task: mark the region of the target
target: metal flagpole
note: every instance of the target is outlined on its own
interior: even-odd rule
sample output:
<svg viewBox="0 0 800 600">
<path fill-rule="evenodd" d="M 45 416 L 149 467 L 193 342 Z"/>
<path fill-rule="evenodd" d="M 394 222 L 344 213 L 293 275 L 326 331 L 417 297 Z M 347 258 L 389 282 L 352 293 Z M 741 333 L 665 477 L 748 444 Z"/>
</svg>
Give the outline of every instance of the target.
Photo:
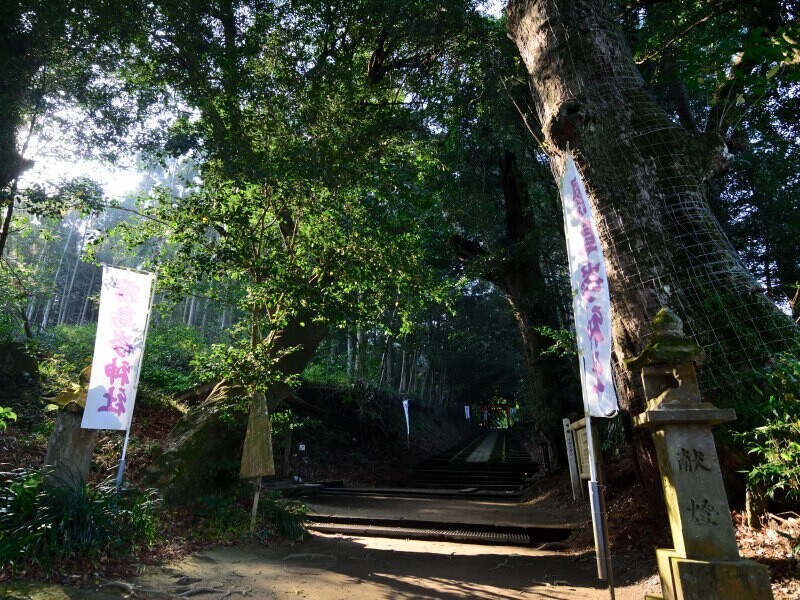
<svg viewBox="0 0 800 600">
<path fill-rule="evenodd" d="M 156 288 L 157 275 L 154 273 L 151 285 L 151 292 L 146 321 L 142 339 L 142 356 L 138 366 L 135 380 L 138 388 L 139 377 L 144 357 L 144 349 L 148 332 Z M 126 465 L 126 457 L 132 422 L 132 414 L 127 425 L 120 462 L 118 468 L 115 485 L 118 490 L 121 487 Z M 127 269 L 132 271 L 143 272 L 135 269 Z"/>
<path fill-rule="evenodd" d="M 129 421 L 129 423 L 125 434 L 121 458 L 118 468 L 115 485 L 118 490 L 121 486 L 125 469 L 126 461 L 126 456 L 130 433 L 130 429 L 131 425 Z"/>
<path fill-rule="evenodd" d="M 608 582 L 611 600 L 615 600 L 615 594 L 612 563 L 610 555 L 605 498 L 605 485 L 599 481 L 595 450 L 596 442 L 592 416 L 588 407 L 588 403 L 584 402 L 587 445 L 590 479 L 588 483 L 590 507 L 595 545 L 598 578 Z M 585 379 L 585 367 L 580 369 L 582 393 L 586 394 Z M 579 360 L 583 363 L 584 357 Z"/>
<path fill-rule="evenodd" d="M 597 466 L 594 458 L 595 436 L 591 415 L 587 414 L 585 419 L 587 428 L 587 448 L 590 458 L 589 462 L 590 470 L 589 493 L 595 542 L 598 577 L 609 582 L 612 600 L 615 598 L 614 590 L 613 573 L 609 548 L 606 507 L 605 502 L 605 487 L 602 482 L 598 481 L 597 472 Z"/>
</svg>

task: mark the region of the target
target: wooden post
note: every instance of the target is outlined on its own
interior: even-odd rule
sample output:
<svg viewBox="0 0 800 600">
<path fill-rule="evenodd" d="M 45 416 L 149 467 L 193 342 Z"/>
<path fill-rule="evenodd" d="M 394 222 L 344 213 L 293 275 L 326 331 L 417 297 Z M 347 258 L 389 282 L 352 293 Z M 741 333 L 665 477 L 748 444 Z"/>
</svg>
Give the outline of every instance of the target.
<svg viewBox="0 0 800 600">
<path fill-rule="evenodd" d="M 576 453 L 570 421 L 567 417 L 562 420 L 564 431 L 567 454 L 573 497 L 575 501 L 583 497 L 580 474 L 579 475 Z"/>
</svg>

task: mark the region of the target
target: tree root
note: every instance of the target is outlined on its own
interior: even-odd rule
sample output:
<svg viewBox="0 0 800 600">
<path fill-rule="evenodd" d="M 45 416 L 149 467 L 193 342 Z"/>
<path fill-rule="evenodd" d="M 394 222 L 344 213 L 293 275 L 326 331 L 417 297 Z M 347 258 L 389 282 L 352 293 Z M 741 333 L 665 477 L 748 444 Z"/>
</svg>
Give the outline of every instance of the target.
<svg viewBox="0 0 800 600">
<path fill-rule="evenodd" d="M 284 557 L 283 560 L 304 559 L 324 559 L 336 561 L 337 559 L 334 555 L 313 553 L 300 553 L 296 554 L 291 554 Z"/>
<path fill-rule="evenodd" d="M 113 587 L 122 589 L 126 595 L 123 597 L 137 597 L 134 586 L 131 584 L 121 581 L 106 581 L 106 582 L 98 586 L 98 589 L 102 589 L 108 587 Z"/>
<path fill-rule="evenodd" d="M 182 593 L 176 595 L 177 598 L 187 598 L 194 595 L 198 594 L 215 593 L 219 593 L 224 594 L 218 598 L 225 598 L 231 595 L 232 590 L 219 589 L 210 587 L 199 587 L 197 588 L 193 588 Z"/>
<path fill-rule="evenodd" d="M 235 593 L 240 594 L 243 596 L 247 596 L 252 589 L 249 585 L 247 588 L 242 590 L 220 589 L 209 587 L 203 587 L 193 588 L 182 593 L 176 595 L 175 598 L 187 598 L 197 594 L 219 593 L 223 594 L 217 598 L 221 600 L 230 596 Z"/>
<path fill-rule="evenodd" d="M 159 595 L 167 598 L 172 597 L 172 594 L 158 590 L 140 587 L 123 581 L 113 580 L 107 580 L 100 577 L 96 577 L 98 580 L 104 582 L 98 586 L 98 590 L 109 587 L 113 587 L 122 589 L 124 593 L 123 597 L 128 598 L 132 597 L 137 598 L 138 596 L 136 592 Z"/>
<path fill-rule="evenodd" d="M 566 549 L 570 546 L 568 544 L 561 542 L 546 542 L 533 549 L 536 550 L 561 550 Z"/>
<path fill-rule="evenodd" d="M 235 594 L 240 594 L 245 597 L 252 591 L 252 587 L 248 586 L 244 589 L 240 590 L 228 589 L 221 589 L 210 587 L 200 587 L 188 589 L 179 593 L 172 593 L 159 590 L 144 588 L 122 581 L 111 581 L 100 578 L 103 583 L 97 588 L 114 587 L 119 588 L 123 590 L 125 598 L 138 598 L 137 591 L 142 593 L 158 595 L 167 598 L 172 598 L 176 599 L 187 598 L 199 594 L 208 594 L 212 593 L 223 594 L 216 599 L 221 600 Z"/>
<path fill-rule="evenodd" d="M 513 566 L 509 564 L 508 560 L 504 560 L 504 561 L 498 564 L 494 567 L 492 567 L 486 570 L 496 570 L 502 567 L 514 568 L 513 567 Z"/>
</svg>

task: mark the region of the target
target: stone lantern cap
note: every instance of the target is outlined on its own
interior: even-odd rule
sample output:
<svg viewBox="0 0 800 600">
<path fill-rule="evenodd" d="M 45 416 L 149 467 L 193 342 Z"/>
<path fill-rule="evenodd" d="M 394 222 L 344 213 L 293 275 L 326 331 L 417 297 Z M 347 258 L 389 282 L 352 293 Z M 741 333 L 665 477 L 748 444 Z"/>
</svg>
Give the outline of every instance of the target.
<svg viewBox="0 0 800 600">
<path fill-rule="evenodd" d="M 705 353 L 693 340 L 687 337 L 683 330 L 683 324 L 680 318 L 670 309 L 662 308 L 655 316 L 651 322 L 652 328 L 652 336 L 643 351 L 637 357 L 624 359 L 625 366 L 632 371 L 640 371 L 645 367 L 652 365 L 677 365 L 692 361 L 697 365 L 702 365 L 705 359 Z"/>
</svg>

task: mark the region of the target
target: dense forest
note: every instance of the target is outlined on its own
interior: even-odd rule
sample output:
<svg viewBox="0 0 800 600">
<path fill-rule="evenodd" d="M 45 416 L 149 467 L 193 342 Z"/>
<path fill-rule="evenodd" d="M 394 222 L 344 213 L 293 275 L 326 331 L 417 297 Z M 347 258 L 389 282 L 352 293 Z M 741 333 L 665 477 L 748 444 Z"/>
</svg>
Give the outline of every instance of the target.
<svg viewBox="0 0 800 600">
<path fill-rule="evenodd" d="M 425 404 L 447 406 L 491 401 L 510 404 L 558 449 L 561 418 L 583 414 L 572 321 L 570 284 L 557 179 L 569 148 L 583 174 L 607 259 L 613 318 L 615 377 L 623 413 L 612 425 L 615 448 L 635 447 L 641 478 L 658 492 L 652 450 L 628 422 L 645 405 L 640 386 L 621 364 L 648 341 L 650 320 L 662 305 L 674 309 L 709 358 L 700 378 L 707 400 L 737 409 L 739 419 L 723 439 L 759 494 L 797 494 L 800 451 L 797 363 L 800 271 L 800 132 L 798 7 L 796 0 L 512 1 L 502 13 L 473 0 L 321 2 L 311 0 L 9 0 L 0 8 L 0 259 L 0 343 L 11 350 L 25 347 L 64 386 L 90 363 L 103 263 L 155 272 L 157 285 L 142 377 L 144 387 L 177 394 L 203 382 L 229 381 L 273 409 L 303 380 L 388 390 Z M 35 166 L 55 157 L 66 163 L 118 166 L 140 174 L 137 190 L 114 199 L 91 177 L 54 178 Z"/>
</svg>

